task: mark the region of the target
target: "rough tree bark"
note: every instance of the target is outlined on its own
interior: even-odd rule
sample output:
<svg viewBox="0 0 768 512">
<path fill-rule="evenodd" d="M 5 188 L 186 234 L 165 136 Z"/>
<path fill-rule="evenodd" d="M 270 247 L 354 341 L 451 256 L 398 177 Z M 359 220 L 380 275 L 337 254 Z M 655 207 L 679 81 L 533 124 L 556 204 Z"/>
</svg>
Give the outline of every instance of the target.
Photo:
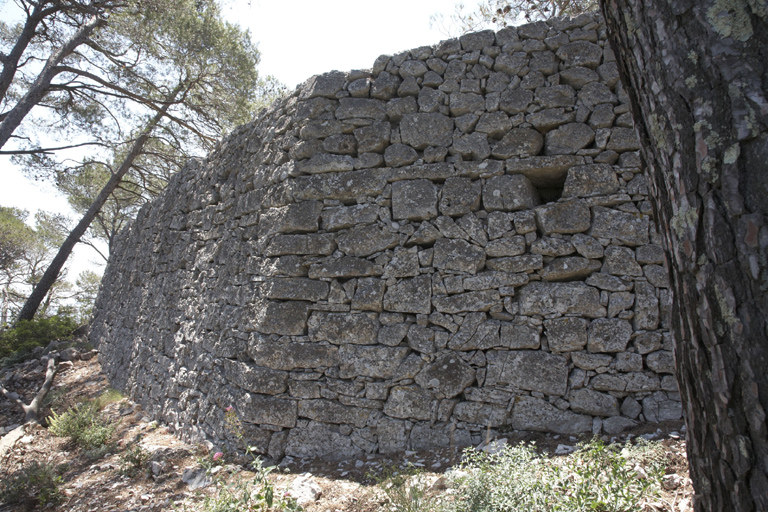
<svg viewBox="0 0 768 512">
<path fill-rule="evenodd" d="M 768 511 L 768 431 L 765 423 L 768 398 L 768 222 L 768 5 L 764 0 L 601 0 L 601 5 L 621 74 L 633 106 L 655 203 L 656 218 L 664 237 L 675 297 L 672 318 L 678 379 L 686 414 L 690 470 L 696 492 L 696 511 Z"/>
</svg>

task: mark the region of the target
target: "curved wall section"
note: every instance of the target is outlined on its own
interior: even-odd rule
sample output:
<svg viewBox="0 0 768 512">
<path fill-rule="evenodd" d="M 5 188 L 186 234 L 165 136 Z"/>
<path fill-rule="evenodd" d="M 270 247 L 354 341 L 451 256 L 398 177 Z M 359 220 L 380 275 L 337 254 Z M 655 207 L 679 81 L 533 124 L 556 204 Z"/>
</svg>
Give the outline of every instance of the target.
<svg viewBox="0 0 768 512">
<path fill-rule="evenodd" d="M 372 70 L 318 75 L 224 140 L 206 160 L 191 162 L 119 237 L 106 271 L 91 333 L 108 376 L 152 414 L 194 440 L 208 439 L 221 446 L 233 441 L 224 422 L 224 409 L 233 405 L 244 423 L 249 444 L 273 458 L 296 456 L 348 457 L 357 454 L 479 443 L 487 428 L 549 431 L 559 433 L 618 432 L 637 423 L 681 418 L 666 320 L 670 300 L 663 254 L 653 222 L 629 107 L 600 17 L 587 15 L 477 33 L 375 60 Z"/>
</svg>

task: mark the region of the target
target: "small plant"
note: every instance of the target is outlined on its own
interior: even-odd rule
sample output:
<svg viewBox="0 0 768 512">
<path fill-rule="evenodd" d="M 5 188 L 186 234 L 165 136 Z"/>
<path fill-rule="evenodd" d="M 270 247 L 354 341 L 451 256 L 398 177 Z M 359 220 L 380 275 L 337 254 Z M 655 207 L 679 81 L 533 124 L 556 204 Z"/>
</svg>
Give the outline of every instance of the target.
<svg viewBox="0 0 768 512">
<path fill-rule="evenodd" d="M 146 450 L 137 442 L 120 455 L 122 466 L 121 471 L 125 476 L 134 477 L 143 473 L 148 473 L 148 462 L 150 458 L 150 453 Z"/>
<path fill-rule="evenodd" d="M 580 449 L 567 457 L 551 459 L 538 455 L 532 445 L 506 446 L 502 452 L 492 455 L 471 450 L 466 453 L 459 477 L 455 482 L 459 487 L 459 493 L 450 510 L 476 512 L 513 510 L 523 512 L 638 512 L 644 510 L 645 502 L 658 494 L 664 466 L 663 450 L 659 444 L 643 442 L 623 447 L 605 444 L 599 439 L 580 445 Z M 636 465 L 642 466 L 648 477 L 641 478 L 635 470 Z"/>
<path fill-rule="evenodd" d="M 122 400 L 126 396 L 121 392 L 113 388 L 109 388 L 93 400 L 93 402 L 98 409 L 100 410 L 108 405 Z"/>
<path fill-rule="evenodd" d="M 245 481 L 239 480 L 233 483 L 227 483 L 219 476 L 216 481 L 217 490 L 215 495 L 206 497 L 203 501 L 202 508 L 203 512 L 271 512 L 275 511 L 298 512 L 303 510 L 288 493 L 276 493 L 273 484 L 267 479 L 273 468 L 264 467 L 263 462 L 254 452 L 253 448 L 246 443 L 241 422 L 234 408 L 230 406 L 225 409 L 225 421 L 229 429 L 245 447 L 246 455 L 252 458 L 248 468 L 255 474 L 251 481 Z M 200 464 L 210 472 L 214 465 L 224 464 L 224 452 L 217 452 L 205 458 Z"/>
<path fill-rule="evenodd" d="M 397 512 L 424 512 L 437 510 L 438 504 L 437 498 L 429 495 L 429 483 L 426 481 L 424 471 L 411 466 L 406 471 L 397 471 L 394 467 L 386 470 L 383 477 L 372 474 L 368 474 L 384 491 L 393 508 Z"/>
<path fill-rule="evenodd" d="M 50 505 L 56 505 L 62 501 L 63 496 L 59 488 L 62 480 L 57 467 L 51 463 L 33 461 L 4 480 L 0 481 L 0 501 L 9 504 L 23 504 L 29 507 Z"/>
<path fill-rule="evenodd" d="M 60 415 L 55 412 L 48 419 L 49 431 L 54 435 L 60 437 L 67 437 L 71 442 L 89 452 L 94 456 L 98 455 L 104 450 L 114 434 L 115 427 L 102 417 L 95 401 L 77 404 Z"/>
</svg>

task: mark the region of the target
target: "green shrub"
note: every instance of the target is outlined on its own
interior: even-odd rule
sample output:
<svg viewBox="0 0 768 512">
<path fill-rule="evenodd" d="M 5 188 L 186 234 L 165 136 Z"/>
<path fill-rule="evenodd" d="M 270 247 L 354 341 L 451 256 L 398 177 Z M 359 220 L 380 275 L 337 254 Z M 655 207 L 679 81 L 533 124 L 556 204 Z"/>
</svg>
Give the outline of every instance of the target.
<svg viewBox="0 0 768 512">
<path fill-rule="evenodd" d="M 92 401 L 79 404 L 69 409 L 60 415 L 54 412 L 48 419 L 49 431 L 56 436 L 69 438 L 71 442 L 95 455 L 106 448 L 114 433 L 115 427 L 102 417 L 96 402 Z"/>
<path fill-rule="evenodd" d="M 11 504 L 39 505 L 44 506 L 49 504 L 54 505 L 62 501 L 63 497 L 58 486 L 62 483 L 62 478 L 59 474 L 58 468 L 52 463 L 33 461 L 4 480 L 0 480 L 0 502 Z"/>
<path fill-rule="evenodd" d="M 64 316 L 53 316 L 48 318 L 36 319 L 29 321 L 23 320 L 19 322 L 12 328 L 0 331 L 0 359 L 6 359 L 2 364 L 6 366 L 21 361 L 37 347 L 44 347 L 54 340 L 66 340 L 71 338 L 72 334 L 78 326 L 74 319 Z"/>
<path fill-rule="evenodd" d="M 149 472 L 148 463 L 151 456 L 149 452 L 136 443 L 129 448 L 120 456 L 122 464 L 121 472 L 127 476 L 132 477 Z"/>
<path fill-rule="evenodd" d="M 425 479 L 425 471 L 410 467 L 402 472 L 392 468 L 385 471 L 383 477 L 372 474 L 370 476 L 384 491 L 394 511 L 399 512 L 424 512 L 437 510 L 438 504 L 438 498 L 429 495 L 429 482 Z"/>
<path fill-rule="evenodd" d="M 456 482 L 460 488 L 457 498 L 451 505 L 450 510 L 474 512 L 508 511 L 529 512 L 631 512 L 644 510 L 644 502 L 658 494 L 664 466 L 663 449 L 659 443 L 640 442 L 636 445 L 607 445 L 598 440 L 594 440 L 567 457 L 550 459 L 537 454 L 531 445 L 508 446 L 500 453 L 492 455 L 472 450 L 467 452 Z M 647 478 L 640 478 L 634 468 L 639 464 L 647 474 Z"/>
</svg>

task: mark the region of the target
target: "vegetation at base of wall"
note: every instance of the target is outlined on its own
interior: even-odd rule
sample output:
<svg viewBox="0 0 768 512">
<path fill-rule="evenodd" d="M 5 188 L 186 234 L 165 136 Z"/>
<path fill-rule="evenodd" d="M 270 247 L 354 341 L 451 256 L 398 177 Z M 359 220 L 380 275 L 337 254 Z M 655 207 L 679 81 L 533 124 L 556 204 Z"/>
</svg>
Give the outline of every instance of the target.
<svg viewBox="0 0 768 512">
<path fill-rule="evenodd" d="M 506 446 L 500 453 L 490 454 L 471 449 L 466 451 L 463 463 L 447 477 L 448 492 L 435 491 L 419 472 L 410 471 L 400 474 L 389 474 L 380 484 L 395 511 L 400 512 L 440 511 L 445 512 L 500 512 L 513 510 L 519 512 L 630 512 L 646 510 L 645 504 L 659 495 L 665 466 L 663 445 L 640 439 L 636 444 L 608 445 L 596 439 L 580 445 L 578 450 L 566 457 L 552 458 L 537 454 L 534 445 Z"/>
<path fill-rule="evenodd" d="M 61 414 L 54 413 L 47 419 L 49 432 L 56 436 L 68 438 L 70 442 L 82 449 L 88 459 L 97 459 L 104 455 L 110 447 L 110 443 L 115 431 L 115 426 L 103 417 L 101 413 L 101 408 L 112 401 L 112 392 L 108 391 L 101 396 L 93 400 L 77 404 Z"/>
<path fill-rule="evenodd" d="M 133 444 L 120 455 L 121 463 L 121 473 L 129 477 L 134 477 L 149 473 L 149 468 L 148 463 L 152 455 L 137 442 Z"/>
<path fill-rule="evenodd" d="M 0 359 L 4 367 L 21 361 L 30 355 L 36 347 L 46 347 L 52 340 L 67 340 L 71 338 L 73 333 L 78 326 L 77 322 L 70 317 L 57 315 L 46 318 L 35 319 L 30 321 L 20 321 L 13 327 L 0 332 Z"/>
<path fill-rule="evenodd" d="M 28 509 L 37 506 L 54 506 L 64 499 L 59 487 L 63 480 L 60 474 L 60 470 L 56 465 L 46 462 L 32 461 L 16 472 L 9 478 L 0 481 L 0 502 L 7 504 L 24 504 Z"/>
</svg>

